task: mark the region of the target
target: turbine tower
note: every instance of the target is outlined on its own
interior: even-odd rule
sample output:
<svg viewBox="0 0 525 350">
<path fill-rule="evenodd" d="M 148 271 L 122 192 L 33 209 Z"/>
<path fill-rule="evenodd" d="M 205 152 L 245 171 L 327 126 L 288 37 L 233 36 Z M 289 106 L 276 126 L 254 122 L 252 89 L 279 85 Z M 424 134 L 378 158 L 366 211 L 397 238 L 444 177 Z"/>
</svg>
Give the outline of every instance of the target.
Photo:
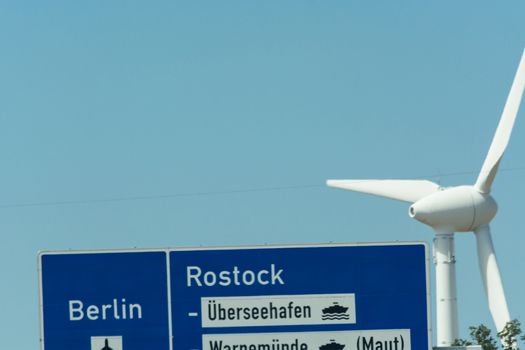
<svg viewBox="0 0 525 350">
<path fill-rule="evenodd" d="M 437 340 L 438 346 L 450 346 L 458 337 L 458 329 L 454 238 L 454 232 L 466 232 L 473 231 L 476 237 L 480 271 L 490 311 L 498 332 L 503 329 L 510 318 L 499 269 L 491 236 L 489 224 L 497 213 L 497 204 L 490 194 L 492 185 L 505 150 L 508 144 L 521 100 L 525 84 L 525 51 L 524 51 L 499 123 L 482 168 L 474 185 L 443 188 L 433 182 L 425 180 L 327 180 L 327 186 L 379 196 L 411 203 L 409 210 L 409 216 L 433 228 L 435 232 L 434 245 L 434 259 L 436 274 Z"/>
</svg>

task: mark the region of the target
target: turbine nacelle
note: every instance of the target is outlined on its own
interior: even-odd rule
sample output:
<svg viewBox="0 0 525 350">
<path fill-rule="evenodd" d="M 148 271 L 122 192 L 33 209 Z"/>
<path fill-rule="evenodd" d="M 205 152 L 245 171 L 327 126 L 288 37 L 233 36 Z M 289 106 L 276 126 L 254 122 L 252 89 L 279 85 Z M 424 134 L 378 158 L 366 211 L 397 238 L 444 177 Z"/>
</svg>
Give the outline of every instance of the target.
<svg viewBox="0 0 525 350">
<path fill-rule="evenodd" d="M 409 207 L 409 216 L 417 220 L 438 230 L 443 230 L 451 232 L 465 232 L 472 231 L 481 226 L 486 225 L 493 219 L 497 212 L 497 205 L 495 200 L 488 194 L 480 193 L 474 186 L 460 186 L 442 189 L 419 200 Z"/>
</svg>

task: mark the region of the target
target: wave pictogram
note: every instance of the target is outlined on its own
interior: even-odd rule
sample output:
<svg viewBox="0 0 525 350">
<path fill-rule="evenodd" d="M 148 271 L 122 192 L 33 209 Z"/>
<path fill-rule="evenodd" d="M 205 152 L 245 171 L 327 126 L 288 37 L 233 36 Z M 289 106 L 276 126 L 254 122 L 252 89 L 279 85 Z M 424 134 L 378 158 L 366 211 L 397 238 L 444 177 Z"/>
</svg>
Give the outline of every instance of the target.
<svg viewBox="0 0 525 350">
<path fill-rule="evenodd" d="M 350 318 L 351 317 L 347 314 L 334 314 L 330 315 L 324 315 L 322 316 L 322 320 L 349 320 Z"/>
</svg>

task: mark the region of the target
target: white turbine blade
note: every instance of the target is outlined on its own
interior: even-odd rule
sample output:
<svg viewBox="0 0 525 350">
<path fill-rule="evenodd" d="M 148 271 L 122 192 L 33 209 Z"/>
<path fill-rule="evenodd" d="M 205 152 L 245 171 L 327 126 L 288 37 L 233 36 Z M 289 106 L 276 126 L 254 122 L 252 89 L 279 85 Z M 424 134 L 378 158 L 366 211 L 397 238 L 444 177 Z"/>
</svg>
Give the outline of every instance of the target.
<svg viewBox="0 0 525 350">
<path fill-rule="evenodd" d="M 412 203 L 439 190 L 440 186 L 428 180 L 327 180 L 327 186 L 334 187 L 364 193 Z"/>
<path fill-rule="evenodd" d="M 484 287 L 488 301 L 489 309 L 498 332 L 502 331 L 507 323 L 511 320 L 508 309 L 500 273 L 494 249 L 489 226 L 487 225 L 479 228 L 475 230 L 480 270 Z"/>
<path fill-rule="evenodd" d="M 525 51 L 524 51 L 502 114 L 496 131 L 487 155 L 475 185 L 478 190 L 483 193 L 489 193 L 493 182 L 497 172 L 500 161 L 508 144 L 522 97 L 525 85 Z"/>
</svg>

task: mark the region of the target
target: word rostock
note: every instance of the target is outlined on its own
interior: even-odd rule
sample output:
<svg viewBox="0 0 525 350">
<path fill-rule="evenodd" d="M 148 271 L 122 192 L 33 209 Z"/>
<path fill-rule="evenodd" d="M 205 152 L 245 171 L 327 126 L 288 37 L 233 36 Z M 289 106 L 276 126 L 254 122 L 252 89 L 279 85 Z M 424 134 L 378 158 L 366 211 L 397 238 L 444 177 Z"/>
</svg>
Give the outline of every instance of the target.
<svg viewBox="0 0 525 350">
<path fill-rule="evenodd" d="M 249 286 L 256 284 L 261 285 L 284 285 L 285 283 L 281 275 L 283 274 L 284 269 L 277 269 L 275 264 L 271 264 L 269 269 L 262 269 L 257 271 L 247 270 L 240 270 L 238 266 L 234 266 L 231 271 L 229 270 L 222 270 L 218 272 L 210 271 L 203 272 L 202 268 L 198 266 L 187 266 L 187 286 L 190 287 L 195 286 L 199 287 L 206 286 L 211 287 L 217 285 L 226 287 L 231 285 L 240 286 L 242 285 Z"/>
</svg>

